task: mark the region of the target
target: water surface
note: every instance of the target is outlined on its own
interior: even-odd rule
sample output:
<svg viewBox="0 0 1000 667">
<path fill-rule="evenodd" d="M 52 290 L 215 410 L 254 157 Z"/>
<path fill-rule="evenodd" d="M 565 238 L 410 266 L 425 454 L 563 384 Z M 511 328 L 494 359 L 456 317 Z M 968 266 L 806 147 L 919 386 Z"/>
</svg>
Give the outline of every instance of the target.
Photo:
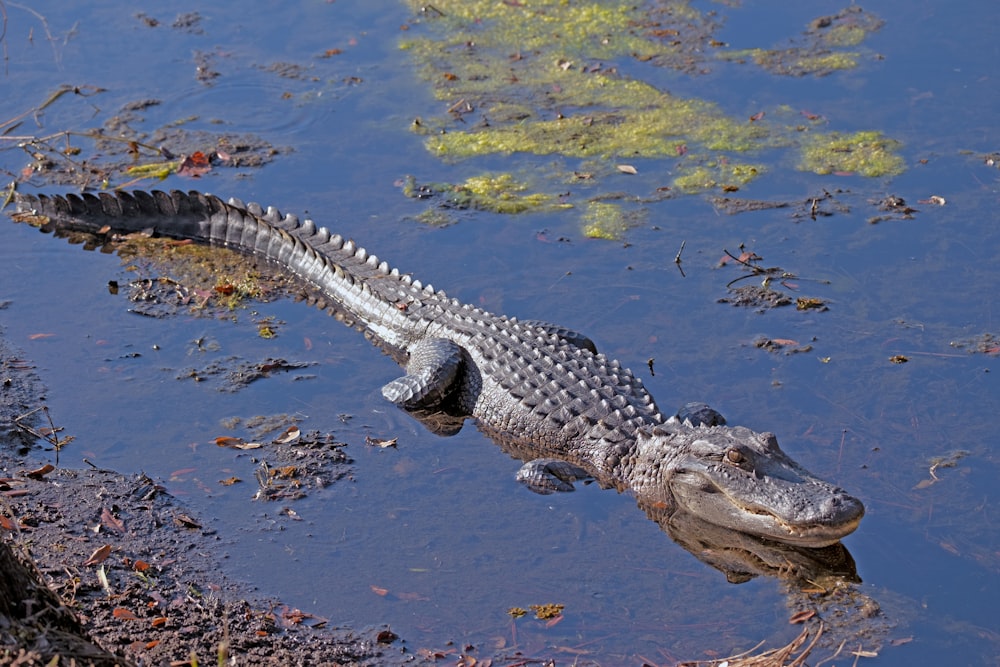
<svg viewBox="0 0 1000 667">
<path fill-rule="evenodd" d="M 677 94 L 698 95 L 741 117 L 782 105 L 825 115 L 834 131 L 876 129 L 901 141 L 908 168 L 900 177 L 878 179 L 797 172 L 788 153 L 772 152 L 767 174 L 735 195 L 764 200 L 801 200 L 832 192 L 838 204 L 830 217 L 794 219 L 787 208 L 730 216 L 698 194 L 647 205 L 647 221 L 618 242 L 583 238 L 577 216 L 560 210 L 513 217 L 478 211 L 441 230 L 414 221 L 426 204 L 403 197 L 395 181 L 404 176 L 459 182 L 484 170 L 544 171 L 577 168 L 573 160 L 515 155 L 443 163 L 428 154 L 410 122 L 443 112 L 398 41 L 413 16 L 405 4 L 388 1 L 304 3 L 247 12 L 242 4 L 216 3 L 191 25 L 171 26 L 188 7 L 170 2 L 137 11 L 117 2 L 93 3 L 76 16 L 59 4 L 35 3 L 55 41 L 48 45 L 39 18 L 9 5 L 0 121 L 15 117 L 64 84 L 105 89 L 89 97 L 69 94 L 7 136 L 99 128 L 134 100 L 159 99 L 132 124 L 150 130 L 182 119 L 190 130 L 255 135 L 276 148 L 266 167 L 216 170 L 199 180 L 177 177 L 145 187 L 198 188 L 306 213 L 450 294 L 495 311 L 558 322 L 591 334 L 602 350 L 638 372 L 664 408 L 705 399 L 736 423 L 777 433 L 784 449 L 812 470 L 861 496 L 869 511 L 857 532 L 845 540 L 863 580 L 857 594 L 880 605 L 879 636 L 856 635 L 863 648 L 881 642 L 877 664 L 995 664 L 1000 648 L 995 623 L 998 596 L 997 459 L 994 419 L 999 407 L 995 354 L 971 353 L 985 334 L 997 332 L 997 170 L 982 159 L 996 148 L 996 14 L 989 3 L 886 3 L 877 10 L 887 24 L 865 43 L 876 55 L 856 69 L 824 77 L 780 78 L 731 65 L 700 78 L 623 60 L 622 70 Z M 383 401 L 377 389 L 400 370 L 358 335 L 323 313 L 288 300 L 251 307 L 282 322 L 275 340 L 260 339 L 249 309 L 228 320 L 185 315 L 161 320 L 139 317 L 105 285 L 128 277 L 116 257 L 87 252 L 24 227 L 2 223 L 0 234 L 0 324 L 48 382 L 51 414 L 77 439 L 61 453 L 60 463 L 145 471 L 210 519 L 226 543 L 219 567 L 341 626 L 390 622 L 411 649 L 472 644 L 484 655 L 506 650 L 609 664 L 669 663 L 748 648 L 764 637 L 777 646 L 797 634 L 787 621 L 792 594 L 773 577 L 734 585 L 671 541 L 628 497 L 588 487 L 561 497 L 534 496 L 514 482 L 516 463 L 470 426 L 452 438 L 439 438 Z M 252 457 L 213 445 L 227 417 L 297 413 L 306 427 L 335 432 L 355 460 L 354 475 L 291 505 L 302 521 L 287 518 L 282 504 L 252 502 L 253 482 L 224 488 L 220 478 L 254 479 Z M 716 302 L 740 272 L 717 261 L 742 243 L 796 276 L 797 294 L 825 299 L 828 312 L 781 309 L 761 313 Z M 750 2 L 739 8 L 711 6 L 728 20 L 717 38 L 735 45 L 772 45 L 838 5 L 822 2 L 786 15 Z M 277 357 L 317 363 L 305 372 L 276 375 L 234 394 L 178 377 L 186 370 L 234 355 L 246 359 Z M 672 159 L 641 162 L 638 179 L 600 187 L 647 193 L 669 177 Z M 558 625 L 508 617 L 507 608 L 553 602 L 567 606 Z M 887 194 L 899 195 L 920 212 L 911 218 L 868 223 Z M 21 179 L 32 158 L 7 140 L 0 161 L 8 180 Z M 759 335 L 813 346 L 800 354 L 772 353 L 753 345 Z M 365 447 L 365 435 L 399 438 L 395 450 Z M 933 195 L 945 197 L 945 207 L 916 203 Z M 683 277 L 672 260 L 684 241 Z M 294 77 L 277 62 L 303 66 Z M 159 19 L 152 28 L 136 12 Z"/>
</svg>

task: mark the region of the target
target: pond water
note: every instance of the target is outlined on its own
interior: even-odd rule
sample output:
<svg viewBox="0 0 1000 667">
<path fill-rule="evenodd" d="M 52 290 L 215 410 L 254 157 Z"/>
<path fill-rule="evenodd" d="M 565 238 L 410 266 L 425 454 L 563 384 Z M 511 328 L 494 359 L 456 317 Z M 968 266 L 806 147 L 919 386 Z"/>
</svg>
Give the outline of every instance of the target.
<svg viewBox="0 0 1000 667">
<path fill-rule="evenodd" d="M 588 59 L 682 98 L 710 101 L 720 114 L 827 132 L 877 131 L 896 140 L 905 171 L 873 177 L 799 170 L 788 138 L 759 146 L 750 158 L 764 174 L 729 193 L 719 187 L 688 193 L 675 182 L 689 153 L 713 151 L 682 137 L 676 155 L 583 156 L 519 153 L 441 159 L 425 148 L 436 134 L 413 130 L 414 120 L 455 133 L 483 126 L 480 113 L 447 113 L 457 99 L 435 98 L 424 61 L 401 41 L 436 36 L 434 14 L 394 0 L 277 4 L 247 12 L 243 3 L 219 2 L 193 16 L 186 4 L 167 1 L 142 10 L 119 2 L 96 2 L 70 12 L 62 3 L 8 4 L 0 112 L 0 171 L 23 190 L 73 190 L 24 171 L 34 160 L 15 137 L 40 137 L 102 128 L 108 134 L 179 128 L 193 145 L 226 133 L 266 164 L 216 168 L 198 179 L 177 175 L 138 186 L 205 190 L 305 213 L 454 296 L 496 312 L 556 322 L 588 333 L 603 351 L 637 372 L 663 407 L 707 400 L 733 423 L 775 432 L 792 457 L 863 499 L 869 513 L 845 543 L 862 577 L 850 600 L 882 608 L 872 619 L 849 607 L 837 636 L 878 655 L 865 664 L 995 664 L 1000 657 L 1000 532 L 996 416 L 1000 411 L 997 364 L 1000 264 L 996 115 L 1000 102 L 995 71 L 1000 16 L 988 2 L 879 3 L 882 26 L 865 37 L 855 69 L 785 77 L 744 62 L 706 59 L 687 71 L 627 57 Z M 0 325 L 47 382 L 50 413 L 76 440 L 62 451 L 59 463 L 146 472 L 207 517 L 223 539 L 219 568 L 337 625 L 390 624 L 411 649 L 474 645 L 481 655 L 517 651 L 566 663 L 665 664 L 788 642 L 799 630 L 787 622 L 802 595 L 775 577 L 760 577 L 735 585 L 670 539 L 628 496 L 587 486 L 570 495 L 536 496 L 513 480 L 518 464 L 469 424 L 455 437 L 439 438 L 382 400 L 379 388 L 400 370 L 356 333 L 320 311 L 286 300 L 251 306 L 229 318 L 136 316 L 106 285 L 129 275 L 118 260 L 4 222 L 0 240 Z M 334 432 L 355 462 L 350 476 L 291 504 L 253 502 L 254 483 L 223 487 L 224 477 L 254 478 L 250 454 L 214 446 L 227 418 L 295 413 L 304 427 Z M 417 219 L 436 203 L 402 196 L 400 180 L 459 183 L 484 173 L 507 173 L 574 206 L 513 215 L 482 210 L 444 211 L 455 224 L 434 227 Z M 715 12 L 713 39 L 732 48 L 781 48 L 818 18 L 844 9 L 827 1 L 791 9 L 749 2 L 738 7 L 694 2 L 689 11 Z M 744 272 L 719 260 L 742 246 L 790 274 L 782 291 L 823 300 L 829 310 L 738 308 L 718 301 Z M 183 378 L 187 370 L 230 359 L 278 357 L 316 365 L 259 381 L 236 393 Z M 620 204 L 633 223 L 615 241 L 585 237 L 587 198 Z M 545 603 L 565 604 L 561 623 L 511 619 L 507 609 Z M 719 196 L 793 204 L 731 215 Z M 116 151 L 75 134 L 82 162 Z M 19 123 L 7 122 L 41 104 L 63 85 L 75 88 Z M 259 337 L 256 321 L 267 316 L 280 322 L 274 339 Z M 368 436 L 399 439 L 395 449 L 365 446 Z M 755 344 L 761 337 L 784 342 L 775 352 Z M 882 211 L 890 195 L 907 202 Z"/>
</svg>

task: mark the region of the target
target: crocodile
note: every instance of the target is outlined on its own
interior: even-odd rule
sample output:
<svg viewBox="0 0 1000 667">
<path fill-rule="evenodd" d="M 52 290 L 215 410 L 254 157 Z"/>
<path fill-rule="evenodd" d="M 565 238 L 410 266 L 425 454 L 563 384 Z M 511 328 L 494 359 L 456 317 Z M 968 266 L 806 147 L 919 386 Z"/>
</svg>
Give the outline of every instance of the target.
<svg viewBox="0 0 1000 667">
<path fill-rule="evenodd" d="M 263 261 L 292 276 L 310 301 L 355 327 L 405 367 L 405 374 L 382 387 L 382 396 L 441 433 L 455 433 L 468 418 L 508 452 L 524 461 L 517 478 L 539 494 L 572 490 L 574 482 L 597 482 L 601 487 L 632 492 L 641 506 L 683 510 L 706 522 L 773 541 L 805 547 L 824 547 L 835 543 L 856 529 L 865 511 L 862 502 L 839 487 L 817 478 L 782 451 L 774 434 L 726 424 L 720 413 L 703 404 L 693 404 L 677 413 L 663 414 L 639 378 L 620 363 L 598 352 L 590 339 L 572 330 L 539 321 L 520 321 L 463 303 L 389 265 L 361 247 L 313 221 L 251 203 L 201 193 L 175 191 L 54 195 L 15 193 L 14 219 L 56 233 L 87 232 L 111 242 L 119 235 L 140 232 L 229 248 Z"/>
</svg>

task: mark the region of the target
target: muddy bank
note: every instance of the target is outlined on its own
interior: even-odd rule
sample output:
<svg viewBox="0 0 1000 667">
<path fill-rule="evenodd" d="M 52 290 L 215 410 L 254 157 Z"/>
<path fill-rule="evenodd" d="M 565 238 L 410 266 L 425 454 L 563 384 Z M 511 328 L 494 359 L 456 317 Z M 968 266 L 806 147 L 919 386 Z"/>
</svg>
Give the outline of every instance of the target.
<svg viewBox="0 0 1000 667">
<path fill-rule="evenodd" d="M 247 584 L 229 579 L 219 571 L 224 544 L 208 522 L 195 515 L 145 475 L 126 476 L 107 470 L 46 469 L 54 457 L 49 446 L 30 433 L 46 435 L 47 420 L 43 416 L 44 388 L 29 364 L 0 339 L 0 554 L 0 663 L 24 665 L 94 665 L 277 664 L 286 665 L 387 664 L 416 662 L 388 626 L 359 632 L 335 627 L 303 610 L 289 608 L 278 601 L 253 597 Z"/>
</svg>

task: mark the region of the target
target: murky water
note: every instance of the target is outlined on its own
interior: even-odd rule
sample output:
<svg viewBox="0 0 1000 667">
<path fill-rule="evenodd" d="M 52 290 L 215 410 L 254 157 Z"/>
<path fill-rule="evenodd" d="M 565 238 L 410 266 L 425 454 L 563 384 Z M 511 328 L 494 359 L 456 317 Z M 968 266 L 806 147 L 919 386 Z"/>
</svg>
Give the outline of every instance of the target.
<svg viewBox="0 0 1000 667">
<path fill-rule="evenodd" d="M 583 239 L 578 215 L 556 210 L 517 217 L 467 212 L 456 225 L 435 230 L 413 220 L 427 205 L 403 197 L 395 183 L 402 176 L 460 182 L 487 169 L 535 173 L 594 168 L 592 163 L 515 154 L 444 163 L 428 154 L 410 122 L 443 114 L 399 40 L 423 30 L 401 2 L 307 3 L 250 12 L 224 2 L 171 26 L 189 8 L 169 2 L 144 10 L 157 27 L 120 3 L 94 3 L 76 17 L 58 4 L 33 3 L 40 18 L 9 5 L 0 123 L 42 103 L 61 84 L 104 91 L 86 98 L 71 93 L 7 133 L 7 137 L 100 127 L 134 100 L 161 99 L 129 122 L 148 131 L 186 118 L 185 129 L 258 136 L 276 149 L 264 168 L 218 168 L 199 180 L 174 176 L 156 187 L 198 188 L 308 213 L 452 295 L 497 311 L 558 322 L 590 333 L 602 350 L 640 373 L 663 407 L 706 399 L 734 422 L 777 433 L 785 449 L 808 467 L 862 497 L 869 510 L 858 531 L 845 540 L 864 582 L 858 590 L 882 608 L 879 664 L 994 664 L 1000 654 L 996 418 L 1000 408 L 995 354 L 971 354 L 982 335 L 996 332 L 998 170 L 982 158 L 996 148 L 996 14 L 990 3 L 888 3 L 859 68 L 823 77 L 784 78 L 724 64 L 700 78 L 622 61 L 622 71 L 679 95 L 699 95 L 739 118 L 783 106 L 825 116 L 834 131 L 878 130 L 903 142 L 906 173 L 882 180 L 798 172 L 788 152 L 766 152 L 768 174 L 731 196 L 802 202 L 829 192 L 828 217 L 794 217 L 794 207 L 731 215 L 698 194 L 646 205 L 646 223 L 628 232 L 627 243 Z M 82 250 L 6 222 L 0 231 L 0 324 L 47 380 L 51 413 L 77 439 L 61 453 L 62 465 L 95 464 L 124 471 L 144 470 L 210 518 L 226 543 L 219 567 L 339 625 L 391 624 L 411 648 L 474 644 L 485 654 L 505 649 L 613 664 L 665 663 L 789 640 L 798 630 L 786 622 L 795 596 L 773 577 L 735 585 L 679 547 L 624 496 L 589 488 L 562 497 L 535 497 L 514 482 L 517 464 L 470 426 L 452 438 L 438 438 L 383 401 L 377 390 L 399 370 L 355 333 L 321 312 L 287 301 L 253 307 L 282 321 L 277 339 L 260 339 L 251 312 L 237 312 L 237 322 L 184 316 L 158 320 L 132 315 L 123 297 L 108 294 L 107 281 L 125 276 L 117 258 Z M 250 456 L 212 445 L 227 417 L 296 412 L 308 427 L 334 431 L 356 461 L 353 476 L 292 505 L 301 522 L 282 515 L 283 506 L 251 502 L 253 483 L 222 487 L 224 477 L 254 478 Z M 754 311 L 716 303 L 740 272 L 717 261 L 741 243 L 796 277 L 794 294 L 824 299 L 830 311 Z M 773 46 L 839 5 L 823 3 L 781 17 L 762 7 L 713 8 L 728 19 L 716 38 L 736 46 Z M 318 364 L 228 393 L 177 376 L 234 355 L 250 360 L 272 356 Z M 643 159 L 636 177 L 604 178 L 597 190 L 647 195 L 672 179 L 673 159 Z M 508 607 L 564 603 L 563 622 L 511 621 Z M 869 223 L 890 193 L 918 210 L 911 218 Z M 32 158 L 5 139 L 0 164 L 10 181 Z M 757 348 L 759 335 L 812 347 L 796 355 Z M 365 435 L 400 438 L 397 449 L 366 448 Z M 854 647 L 870 648 L 877 639 L 858 633 Z M 682 242 L 684 277 L 672 262 Z M 942 196 L 946 206 L 916 202 Z M 566 182 L 561 192 L 592 186 Z"/>
</svg>

